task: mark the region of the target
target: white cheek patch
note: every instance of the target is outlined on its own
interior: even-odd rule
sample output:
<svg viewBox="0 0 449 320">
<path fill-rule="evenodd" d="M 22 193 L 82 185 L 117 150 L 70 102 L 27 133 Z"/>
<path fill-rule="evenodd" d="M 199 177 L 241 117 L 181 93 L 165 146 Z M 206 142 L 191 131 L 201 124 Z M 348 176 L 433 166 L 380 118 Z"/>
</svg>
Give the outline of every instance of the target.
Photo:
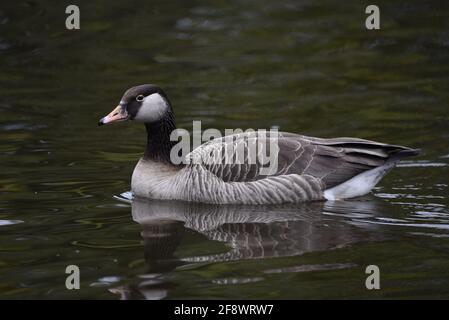
<svg viewBox="0 0 449 320">
<path fill-rule="evenodd" d="M 153 122 L 161 119 L 168 109 L 168 105 L 164 98 L 158 93 L 154 93 L 144 98 L 138 111 L 134 119 L 134 120 L 142 122 Z"/>
</svg>

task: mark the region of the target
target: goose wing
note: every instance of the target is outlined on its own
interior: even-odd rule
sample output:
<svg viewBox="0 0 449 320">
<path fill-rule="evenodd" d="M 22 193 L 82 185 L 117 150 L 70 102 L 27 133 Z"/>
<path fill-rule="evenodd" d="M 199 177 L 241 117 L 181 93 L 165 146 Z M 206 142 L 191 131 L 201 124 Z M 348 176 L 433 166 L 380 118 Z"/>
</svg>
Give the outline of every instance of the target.
<svg viewBox="0 0 449 320">
<path fill-rule="evenodd" d="M 226 182 L 243 182 L 259 180 L 272 176 L 295 174 L 302 175 L 309 175 L 322 180 L 327 188 L 335 186 L 363 172 L 384 165 L 386 161 L 397 160 L 405 156 L 416 155 L 417 150 L 395 145 L 385 144 L 357 138 L 345 138 L 323 139 L 282 132 L 276 133 L 258 131 L 254 132 L 236 134 L 212 140 L 200 146 L 187 155 L 188 162 L 194 165 L 200 165 Z"/>
</svg>

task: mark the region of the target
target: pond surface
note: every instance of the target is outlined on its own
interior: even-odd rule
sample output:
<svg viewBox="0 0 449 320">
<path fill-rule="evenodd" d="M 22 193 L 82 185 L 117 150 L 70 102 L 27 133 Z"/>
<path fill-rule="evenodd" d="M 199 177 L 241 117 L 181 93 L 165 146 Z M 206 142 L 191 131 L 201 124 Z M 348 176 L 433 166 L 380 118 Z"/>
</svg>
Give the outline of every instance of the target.
<svg viewBox="0 0 449 320">
<path fill-rule="evenodd" d="M 252 1 L 78 1 L 81 11 L 81 30 L 65 30 L 66 2 L 30 1 L 1 2 L 0 16 L 0 297 L 8 299 L 51 298 L 127 299 L 226 298 L 242 299 L 377 298 L 449 298 L 449 111 L 449 3 L 438 1 L 375 1 L 381 9 L 381 31 L 368 31 L 364 29 L 365 7 L 358 1 Z M 352 136 L 421 148 L 421 156 L 405 161 L 388 175 L 370 195 L 355 200 L 272 207 L 216 206 L 170 202 L 127 202 L 131 173 L 146 144 L 144 127 L 133 122 L 99 128 L 96 121 L 115 107 L 125 89 L 140 83 L 157 83 L 166 90 L 174 106 L 178 127 L 192 129 L 192 120 L 201 120 L 204 128 L 269 128 L 276 125 L 281 130 L 322 137 Z M 81 290 L 65 289 L 65 268 L 73 263 L 81 269 Z M 381 273 L 381 290 L 365 289 L 365 267 L 377 264 Z"/>
</svg>

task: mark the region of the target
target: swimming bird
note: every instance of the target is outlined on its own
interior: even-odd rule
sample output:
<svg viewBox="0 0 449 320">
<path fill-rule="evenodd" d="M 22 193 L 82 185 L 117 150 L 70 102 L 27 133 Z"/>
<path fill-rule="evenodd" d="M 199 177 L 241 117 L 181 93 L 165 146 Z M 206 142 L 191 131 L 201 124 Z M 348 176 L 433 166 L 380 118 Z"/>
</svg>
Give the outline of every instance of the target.
<svg viewBox="0 0 449 320">
<path fill-rule="evenodd" d="M 171 133 L 176 129 L 174 113 L 168 95 L 159 87 L 150 83 L 129 88 L 123 95 L 118 106 L 110 113 L 99 121 L 98 125 L 103 125 L 128 120 L 144 123 L 147 131 L 147 143 L 144 155 L 138 162 L 132 174 L 131 189 L 136 198 L 175 200 L 222 204 L 269 204 L 296 203 L 318 200 L 337 200 L 357 197 L 369 193 L 378 182 L 404 157 L 417 155 L 419 150 L 397 145 L 388 144 L 357 138 L 334 138 L 328 139 L 312 137 L 287 132 L 255 131 L 242 132 L 208 141 L 182 157 L 183 161 L 173 161 L 178 141 L 171 140 Z M 227 150 L 241 150 L 240 159 L 236 162 L 237 156 L 227 157 Z M 260 150 L 274 156 L 265 161 L 267 157 L 260 157 Z M 252 146 L 261 147 L 255 156 L 251 150 Z"/>
</svg>

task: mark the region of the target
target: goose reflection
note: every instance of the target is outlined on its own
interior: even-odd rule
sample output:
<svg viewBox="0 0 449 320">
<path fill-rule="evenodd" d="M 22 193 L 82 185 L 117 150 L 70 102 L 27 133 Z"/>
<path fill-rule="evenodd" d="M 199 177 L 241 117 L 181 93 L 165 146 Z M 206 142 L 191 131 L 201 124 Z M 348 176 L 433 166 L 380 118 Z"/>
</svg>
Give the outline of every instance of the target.
<svg viewBox="0 0 449 320">
<path fill-rule="evenodd" d="M 214 205 L 197 203 L 132 200 L 132 219 L 141 225 L 144 244 L 144 254 L 147 267 L 143 281 L 136 285 L 114 289 L 124 298 L 133 298 L 135 295 L 149 299 L 159 299 L 165 297 L 170 284 L 159 276 L 183 266 L 190 264 L 223 262 L 247 259 L 259 259 L 300 255 L 305 253 L 343 247 L 356 242 L 378 240 L 385 237 L 376 230 L 380 226 L 361 222 L 374 216 L 380 211 L 381 202 L 377 201 L 362 199 L 353 201 L 323 202 L 308 203 L 301 205 L 265 206 Z M 193 231 L 204 236 L 208 239 L 224 243 L 228 248 L 226 252 L 177 257 L 176 252 L 187 232 Z M 283 272 L 279 269 L 273 272 Z"/>
</svg>

